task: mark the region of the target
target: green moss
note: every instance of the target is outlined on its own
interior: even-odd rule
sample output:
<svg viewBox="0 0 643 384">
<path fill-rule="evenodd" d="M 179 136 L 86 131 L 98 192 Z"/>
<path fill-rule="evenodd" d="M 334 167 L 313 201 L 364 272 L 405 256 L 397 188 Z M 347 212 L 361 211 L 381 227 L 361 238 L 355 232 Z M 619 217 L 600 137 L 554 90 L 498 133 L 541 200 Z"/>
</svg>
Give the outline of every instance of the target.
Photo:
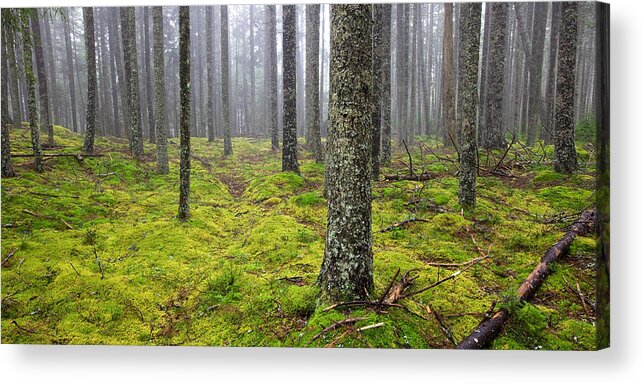
<svg viewBox="0 0 643 384">
<path fill-rule="evenodd" d="M 274 197 L 283 197 L 291 194 L 304 186 L 304 178 L 292 172 L 285 172 L 272 175 L 261 177 L 251 181 L 244 196 L 255 201 L 259 201 Z"/>
<path fill-rule="evenodd" d="M 558 211 L 563 210 L 568 210 L 579 211 L 593 205 L 592 193 L 590 191 L 583 189 L 560 186 L 555 186 L 538 189 L 537 196 L 546 202 L 554 209 Z"/>
<path fill-rule="evenodd" d="M 291 315 L 297 315 L 306 317 L 313 313 L 316 307 L 319 294 L 319 287 L 300 286 L 292 285 L 287 287 L 281 300 L 281 304 L 283 311 Z"/>
<path fill-rule="evenodd" d="M 294 203 L 300 206 L 304 206 L 315 205 L 323 204 L 324 199 L 322 195 L 319 191 L 312 191 L 314 192 L 309 192 L 298 195 L 291 198 L 290 200 Z"/>
</svg>

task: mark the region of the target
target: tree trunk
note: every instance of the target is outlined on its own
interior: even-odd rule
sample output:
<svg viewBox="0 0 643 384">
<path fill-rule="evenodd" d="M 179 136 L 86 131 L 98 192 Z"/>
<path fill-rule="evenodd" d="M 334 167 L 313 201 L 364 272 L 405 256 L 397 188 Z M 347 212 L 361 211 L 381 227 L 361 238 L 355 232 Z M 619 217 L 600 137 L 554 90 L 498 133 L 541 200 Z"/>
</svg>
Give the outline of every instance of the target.
<svg viewBox="0 0 643 384">
<path fill-rule="evenodd" d="M 267 70 L 267 90 L 266 94 L 268 107 L 267 106 L 268 114 L 267 118 L 268 125 L 268 129 L 271 139 L 271 148 L 275 151 L 279 149 L 279 144 L 277 120 L 278 110 L 277 77 L 277 58 L 276 49 L 277 43 L 276 20 L 276 5 L 266 5 L 267 33 L 266 37 L 268 41 L 266 45 L 267 55 L 266 72 Z"/>
<path fill-rule="evenodd" d="M 47 79 L 44 56 L 42 35 L 40 30 L 39 17 L 37 9 L 35 9 L 31 14 L 31 24 L 34 41 L 33 42 L 37 68 L 38 85 L 40 104 L 41 130 L 47 132 L 48 138 L 47 146 L 53 146 L 54 144 L 53 126 L 51 125 L 49 101 Z"/>
<path fill-rule="evenodd" d="M 456 88 L 454 72 L 453 37 L 453 3 L 444 3 L 444 24 L 443 47 L 442 95 L 443 115 L 443 142 L 445 146 L 457 145 L 456 113 L 455 96 Z"/>
<path fill-rule="evenodd" d="M 190 111 L 191 107 L 190 92 L 190 16 L 189 6 L 181 6 L 179 9 L 179 85 L 180 103 L 179 107 L 180 115 L 180 185 L 179 208 L 178 217 L 180 221 L 184 221 L 188 219 L 189 215 L 190 175 Z"/>
<path fill-rule="evenodd" d="M 85 45 L 88 81 L 86 120 L 85 141 L 84 139 L 83 151 L 91 154 L 94 150 L 94 138 L 96 126 L 97 95 L 96 60 L 96 52 L 94 36 L 94 16 L 92 7 L 84 7 L 83 12 L 85 32 Z"/>
<path fill-rule="evenodd" d="M 548 73 L 545 96 L 545 109 L 543 121 L 543 128 L 541 137 L 546 144 L 551 144 L 554 136 L 554 111 L 555 101 L 556 65 L 557 59 L 556 54 L 558 46 L 558 38 L 560 23 L 560 2 L 551 2 L 551 17 L 550 40 L 549 58 Z"/>
<path fill-rule="evenodd" d="M 484 126 L 480 133 L 480 143 L 483 148 L 490 149 L 498 149 L 505 146 L 505 142 L 503 132 L 502 105 L 503 107 L 503 89 L 505 85 L 504 73 L 505 75 L 506 37 L 505 33 L 507 22 L 508 4 L 504 3 L 488 3 L 491 8 L 487 10 L 490 12 L 489 37 L 488 55 L 489 60 L 487 72 L 487 80 L 485 100 L 487 106 L 486 107 Z"/>
<path fill-rule="evenodd" d="M 151 143 L 156 143 L 156 131 L 154 126 L 155 118 L 154 119 L 152 80 L 152 63 L 150 55 L 150 36 L 149 13 L 149 7 L 145 6 L 143 9 L 143 17 L 144 39 L 145 43 L 144 46 L 144 61 L 146 89 L 146 99 L 148 123 L 149 135 L 149 139 Z"/>
<path fill-rule="evenodd" d="M 480 41 L 481 7 L 481 3 L 461 3 L 460 26 L 461 41 L 460 54 L 460 83 L 462 103 L 461 111 L 460 140 L 460 173 L 459 202 L 464 212 L 472 216 L 475 206 L 476 195 L 475 197 L 477 165 L 476 122 L 476 111 L 478 103 L 477 83 Z"/>
<path fill-rule="evenodd" d="M 229 84 L 229 55 L 228 18 L 228 6 L 224 4 L 221 8 L 221 48 L 222 94 L 222 102 L 224 121 L 223 134 L 224 132 L 224 156 L 230 156 L 233 152 L 231 137 L 230 115 Z"/>
<path fill-rule="evenodd" d="M 10 144 L 8 122 L 9 118 L 8 101 L 8 68 L 6 61 L 2 63 L 0 89 L 1 119 L 0 123 L 1 127 L 1 148 L 2 154 L 1 163 L 1 173 L 2 177 L 11 177 L 15 176 L 12 164 L 10 150 Z M 8 26 L 3 16 L 2 41 L 2 57 L 7 58 L 7 32 Z M 4 17 L 6 11 L 2 10 Z"/>
<path fill-rule="evenodd" d="M 324 257 L 319 277 L 323 298 L 332 301 L 339 301 L 365 298 L 373 289 L 373 273 L 370 165 L 372 130 L 371 88 L 372 84 L 372 6 L 365 4 L 358 5 L 334 4 L 331 9 L 331 80 L 330 121 L 327 163 L 328 193 L 328 221 Z"/>
<path fill-rule="evenodd" d="M 128 93 L 127 97 L 128 103 L 130 130 L 130 141 L 133 156 L 139 161 L 144 154 L 143 143 L 143 135 L 141 123 L 141 112 L 139 82 L 138 71 L 136 41 L 134 35 L 136 31 L 134 9 L 133 7 L 121 7 L 121 28 L 123 44 L 124 63 Z"/>
<path fill-rule="evenodd" d="M 33 66 L 32 47 L 32 32 L 29 31 L 29 22 L 22 12 L 23 20 L 23 61 L 25 68 L 25 74 L 27 90 L 27 96 L 28 114 L 31 136 L 31 141 L 34 157 L 34 165 L 36 172 L 43 172 L 44 168 L 42 162 L 42 156 L 39 133 L 38 122 L 38 112 L 37 108 L 35 82 L 36 84 L 36 77 Z M 26 12 L 30 11 L 35 14 L 35 9 L 21 11 Z"/>
<path fill-rule="evenodd" d="M 561 4 L 562 17 L 558 49 L 558 62 L 556 88 L 555 136 L 554 169 L 561 173 L 573 173 L 578 168 L 574 134 L 574 107 L 575 75 L 577 32 L 577 24 L 578 4 L 573 2 L 565 2 Z"/>
<path fill-rule="evenodd" d="M 282 162 L 282 171 L 286 172 L 289 171 L 299 174 L 299 166 L 297 160 L 297 130 L 296 71 L 296 5 L 283 5 L 283 12 L 283 105 L 283 139 Z"/>
<path fill-rule="evenodd" d="M 373 133 L 371 158 L 372 162 L 372 175 L 373 180 L 378 180 L 380 172 L 380 143 L 382 147 L 382 161 L 388 163 L 390 159 L 390 43 L 391 4 L 375 4 L 373 7 L 373 17 L 374 21 L 373 30 L 373 55 L 372 68 L 373 80 L 372 91 L 373 95 L 372 99 L 373 106 L 372 119 Z"/>
<path fill-rule="evenodd" d="M 317 163 L 323 163 L 323 158 L 321 140 L 319 113 L 319 58 L 320 4 L 306 4 L 306 91 L 305 104 L 306 128 L 310 142 L 307 142 L 311 148 Z"/>
<path fill-rule="evenodd" d="M 117 137 L 121 137 L 123 135 L 128 136 L 129 122 L 129 110 L 127 102 L 127 87 L 126 74 L 123 67 L 122 60 L 120 38 L 118 31 L 118 9 L 113 7 L 110 11 L 110 16 L 108 25 L 109 41 L 109 45 L 112 58 L 112 62 L 116 69 L 115 74 L 118 74 L 118 90 L 115 86 L 114 80 L 112 79 L 114 96 L 120 93 L 120 103 L 122 114 L 122 123 L 124 128 L 121 133 L 121 119 L 116 118 L 114 130 Z M 114 101 L 115 115 L 118 116 L 118 103 Z"/>
<path fill-rule="evenodd" d="M 4 45 L 6 48 L 6 53 L 2 56 L 7 58 L 7 68 L 11 70 L 10 75 L 7 72 L 7 80 L 9 83 L 11 97 L 12 111 L 12 119 L 15 124 L 20 124 L 23 117 L 19 92 L 19 79 L 23 76 L 20 72 L 16 58 L 15 46 L 17 43 L 14 32 L 8 23 L 3 22 L 4 26 L 3 29 L 4 39 L 5 37 Z M 3 17 L 10 12 L 8 8 L 2 10 Z"/>
<path fill-rule="evenodd" d="M 164 37 L 163 24 L 163 9 L 160 5 L 152 8 L 153 26 L 153 53 L 155 85 L 154 90 L 156 112 L 155 117 L 156 140 L 157 148 L 157 171 L 160 175 L 169 173 L 168 157 L 167 150 L 167 135 L 165 105 L 165 88 L 164 84 L 165 72 L 164 48 L 163 41 Z"/>
</svg>

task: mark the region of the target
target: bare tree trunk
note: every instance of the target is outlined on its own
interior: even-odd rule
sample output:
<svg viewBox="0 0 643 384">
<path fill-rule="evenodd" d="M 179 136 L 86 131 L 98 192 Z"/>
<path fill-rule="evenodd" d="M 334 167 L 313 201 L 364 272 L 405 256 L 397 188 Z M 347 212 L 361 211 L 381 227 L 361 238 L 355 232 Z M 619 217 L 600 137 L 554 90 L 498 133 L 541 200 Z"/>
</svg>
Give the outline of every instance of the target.
<svg viewBox="0 0 643 384">
<path fill-rule="evenodd" d="M 143 9 L 143 23 L 142 25 L 144 29 L 144 61 L 146 89 L 146 99 L 148 123 L 149 135 L 149 139 L 152 144 L 156 142 L 154 122 L 155 123 L 153 106 L 152 74 L 152 67 L 150 53 L 150 36 L 149 13 L 149 7 L 145 6 Z"/>
<path fill-rule="evenodd" d="M 7 80 L 9 83 L 11 97 L 12 111 L 12 119 L 15 124 L 20 124 L 23 116 L 19 91 L 19 79 L 22 78 L 21 73 L 16 58 L 15 46 L 17 45 L 17 41 L 15 37 L 14 31 L 10 28 L 8 23 L 3 22 L 4 26 L 3 30 L 5 40 L 4 45 L 6 48 L 6 54 L 2 56 L 7 58 L 7 67 L 12 71 L 7 74 Z M 3 17 L 6 13 L 8 16 L 9 9 L 7 8 L 2 10 Z"/>
<path fill-rule="evenodd" d="M 283 12 L 283 87 L 284 96 L 283 138 L 282 161 L 282 172 L 290 171 L 299 174 L 299 167 L 297 159 L 297 131 L 296 70 L 296 6 L 294 5 L 283 5 Z"/>
<path fill-rule="evenodd" d="M 96 54 L 94 28 L 94 16 L 92 7 L 84 7 L 83 12 L 85 31 L 85 46 L 87 67 L 88 79 L 88 85 L 86 119 L 86 125 L 85 138 L 83 147 L 83 151 L 91 154 L 94 150 L 94 139 L 96 123 L 95 124 L 97 107 L 96 103 L 97 101 Z"/>
<path fill-rule="evenodd" d="M 47 146 L 53 146 L 54 144 L 53 126 L 51 125 L 49 101 L 47 79 L 44 56 L 42 35 L 40 29 L 38 9 L 35 9 L 31 14 L 31 26 L 34 38 L 33 44 L 37 67 L 40 105 L 41 129 L 48 133 L 48 137 Z"/>
<path fill-rule="evenodd" d="M 9 118 L 8 101 L 9 92 L 8 91 L 8 67 L 6 61 L 2 63 L 1 72 L 0 93 L 1 119 L 0 123 L 1 129 L 1 150 L 2 154 L 1 163 L 1 173 L 2 177 L 14 177 L 15 173 L 12 165 L 10 149 L 10 143 L 8 123 Z M 7 58 L 7 33 L 8 25 L 5 19 L 5 8 L 2 11 L 3 26 L 2 31 L 2 57 Z"/>
<path fill-rule="evenodd" d="M 190 7 L 182 5 L 179 9 L 179 82 L 180 106 L 179 104 L 180 116 L 180 184 L 179 207 L 178 217 L 180 221 L 186 221 L 189 217 L 190 174 L 190 111 L 191 107 L 190 90 Z"/>
<path fill-rule="evenodd" d="M 34 165 L 36 172 L 43 172 L 44 168 L 42 162 L 42 156 L 39 133 L 38 122 L 38 112 L 37 108 L 35 82 L 36 84 L 36 77 L 33 66 L 32 47 L 32 35 L 33 31 L 29 31 L 29 21 L 25 19 L 25 25 L 23 25 L 23 61 L 25 68 L 25 74 L 28 98 L 27 102 L 28 108 L 28 114 L 31 136 L 31 142 L 34 155 Z M 32 14 L 35 13 L 35 9 L 31 9 Z M 30 10 L 25 10 L 25 12 Z"/>
<path fill-rule="evenodd" d="M 232 154 L 233 151 L 231 137 L 230 114 L 229 87 L 229 50 L 228 46 L 229 42 L 228 31 L 228 9 L 226 4 L 221 7 L 221 49 L 222 83 L 222 102 L 224 121 L 223 127 L 224 137 L 224 156 L 228 156 Z"/>
<path fill-rule="evenodd" d="M 319 45 L 320 9 L 320 5 L 308 4 L 306 6 L 306 94 L 305 103 L 306 129 L 309 134 L 307 136 L 310 140 L 309 144 L 313 153 L 317 163 L 323 163 L 323 157 L 321 139 L 319 113 Z"/>
<path fill-rule="evenodd" d="M 373 109 L 372 118 L 373 134 L 371 160 L 372 158 L 372 180 L 378 180 L 380 171 L 380 139 L 382 148 L 381 153 L 382 162 L 386 164 L 390 161 L 390 67 L 391 54 L 390 45 L 391 19 L 391 4 L 375 4 L 373 8 L 373 17 L 374 21 L 373 30 L 373 83 L 372 87 L 373 93 Z"/>
<path fill-rule="evenodd" d="M 137 160 L 141 159 L 144 153 L 143 146 L 143 134 L 141 124 L 141 114 L 140 97 L 136 43 L 134 35 L 136 29 L 135 22 L 134 7 L 120 7 L 123 44 L 124 60 L 126 76 L 126 81 L 128 84 L 128 105 L 130 128 L 130 141 L 133 155 Z"/>
<path fill-rule="evenodd" d="M 278 110 L 277 79 L 277 58 L 276 49 L 277 43 L 276 20 L 276 5 L 266 5 L 267 33 L 266 37 L 268 40 L 266 47 L 267 53 L 266 71 L 268 71 L 267 78 L 268 87 L 266 91 L 268 107 L 268 131 L 271 137 L 271 146 L 272 150 L 279 150 L 279 145 L 277 119 Z"/>
<path fill-rule="evenodd" d="M 372 84 L 372 6 L 365 4 L 356 5 L 334 4 L 331 9 L 331 88 L 329 140 L 327 161 L 328 193 L 328 220 L 324 259 L 320 270 L 319 281 L 324 299 L 332 301 L 348 300 L 366 297 L 373 289 L 373 274 L 370 164 L 372 132 L 371 88 Z"/>
<path fill-rule="evenodd" d="M 157 147 L 157 171 L 160 175 L 169 173 L 168 157 L 167 152 L 167 134 L 165 104 L 165 65 L 163 40 L 164 36 L 163 29 L 163 9 L 159 6 L 152 7 L 153 27 L 153 58 L 155 83 L 154 91 L 155 95 L 155 107 L 156 111 L 155 116 L 156 141 Z"/>
</svg>

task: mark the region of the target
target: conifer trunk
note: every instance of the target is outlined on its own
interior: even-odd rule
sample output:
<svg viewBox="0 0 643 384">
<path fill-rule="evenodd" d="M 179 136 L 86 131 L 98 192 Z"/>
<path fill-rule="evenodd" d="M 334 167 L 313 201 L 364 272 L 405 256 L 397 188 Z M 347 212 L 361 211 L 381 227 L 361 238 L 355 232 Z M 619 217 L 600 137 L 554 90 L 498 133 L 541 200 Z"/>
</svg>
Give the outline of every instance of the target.
<svg viewBox="0 0 643 384">
<path fill-rule="evenodd" d="M 229 48 L 228 15 L 228 9 L 226 4 L 221 7 L 221 58 L 222 104 L 224 120 L 223 128 L 224 138 L 224 156 L 232 155 L 233 151 L 231 137 L 230 115 L 229 84 Z"/>
<path fill-rule="evenodd" d="M 320 130 L 319 109 L 319 51 L 320 4 L 307 4 L 305 8 L 306 18 L 306 92 L 305 103 L 306 129 L 309 134 L 306 139 L 310 139 L 309 145 L 317 163 L 322 163 L 323 159 Z"/>
<path fill-rule="evenodd" d="M 184 221 L 188 219 L 189 215 L 190 175 L 190 108 L 191 110 L 190 89 L 190 14 L 188 6 L 181 6 L 179 9 L 179 85 L 180 103 L 179 108 L 180 118 L 180 183 L 179 212 L 178 217 L 180 221 Z"/>
<path fill-rule="evenodd" d="M 297 61 L 296 52 L 296 5 L 284 5 L 283 10 L 283 123 L 282 172 L 290 171 L 299 174 L 299 166 L 297 160 L 297 113 L 296 90 L 296 65 Z"/>
<path fill-rule="evenodd" d="M 94 139 L 96 128 L 97 95 L 96 60 L 96 55 L 94 29 L 94 15 L 92 7 L 83 7 L 83 13 L 85 32 L 85 45 L 88 82 L 85 138 L 83 147 L 83 151 L 91 154 L 94 150 Z"/>
<path fill-rule="evenodd" d="M 47 133 L 48 138 L 47 145 L 52 146 L 54 145 L 53 125 L 51 125 L 47 79 L 44 55 L 42 34 L 40 28 L 38 10 L 35 8 L 31 14 L 31 25 L 33 36 L 33 43 L 37 69 L 37 74 L 40 108 L 40 128 Z"/>
<path fill-rule="evenodd" d="M 152 11 L 153 15 L 153 54 L 155 82 L 154 86 L 155 106 L 156 111 L 155 116 L 155 121 L 157 152 L 157 172 L 160 174 L 167 174 L 169 170 L 167 150 L 167 134 L 165 104 L 165 88 L 164 84 L 165 72 L 164 48 L 163 43 L 164 36 L 163 27 L 163 8 L 160 6 L 155 6 Z"/>
<path fill-rule="evenodd" d="M 42 162 L 42 155 L 38 124 L 38 114 L 36 96 L 36 77 L 33 66 L 32 47 L 32 34 L 28 29 L 29 21 L 25 18 L 23 22 L 25 29 L 22 34 L 23 36 L 23 61 L 24 65 L 27 91 L 27 96 L 28 116 L 31 135 L 31 142 L 34 155 L 34 165 L 36 172 L 43 172 L 44 168 Z M 30 11 L 35 13 L 35 9 L 24 11 Z"/>
</svg>

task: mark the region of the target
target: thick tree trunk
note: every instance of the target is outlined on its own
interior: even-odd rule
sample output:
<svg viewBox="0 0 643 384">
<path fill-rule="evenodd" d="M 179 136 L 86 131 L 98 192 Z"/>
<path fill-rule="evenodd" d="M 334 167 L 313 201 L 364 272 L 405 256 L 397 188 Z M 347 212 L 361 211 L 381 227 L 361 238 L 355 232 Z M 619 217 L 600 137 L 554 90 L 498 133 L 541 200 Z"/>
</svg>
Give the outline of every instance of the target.
<svg viewBox="0 0 643 384">
<path fill-rule="evenodd" d="M 38 114 L 36 96 L 36 77 L 33 66 L 32 47 L 32 35 L 27 27 L 29 24 L 28 20 L 24 20 L 25 22 L 23 34 L 23 61 L 24 65 L 28 99 L 27 100 L 29 124 L 30 126 L 32 148 L 34 156 L 34 167 L 37 172 L 43 172 L 44 168 L 42 162 L 42 156 L 39 133 L 38 122 Z M 35 13 L 35 9 L 31 9 L 31 12 Z"/>
<path fill-rule="evenodd" d="M 157 147 L 157 171 L 160 175 L 169 173 L 168 157 L 167 150 L 167 135 L 165 105 L 165 89 L 164 85 L 165 71 L 164 48 L 163 41 L 164 37 L 163 24 L 163 9 L 159 6 L 155 6 L 152 11 L 153 23 L 153 54 L 155 82 L 154 86 L 155 106 L 156 111 L 155 116 L 156 141 Z"/>
<path fill-rule="evenodd" d="M 558 51 L 558 62 L 556 88 L 555 137 L 554 168 L 557 172 L 566 173 L 573 173 L 578 168 L 574 134 L 574 106 L 577 33 L 577 24 L 578 4 L 573 2 L 564 2 L 561 6 L 562 17 Z"/>
<path fill-rule="evenodd" d="M 360 5 L 334 4 L 331 9 L 331 80 L 330 121 L 327 163 L 328 193 L 328 222 L 324 258 L 321 268 L 319 280 L 325 300 L 340 301 L 364 298 L 373 288 L 373 272 L 370 163 L 372 132 L 371 88 L 372 84 L 372 5 Z"/>
<path fill-rule="evenodd" d="M 222 104 L 224 120 L 223 128 L 224 138 L 224 156 L 230 156 L 233 152 L 231 137 L 230 112 L 231 114 L 229 95 L 229 55 L 228 16 L 228 6 L 224 4 L 221 8 L 221 50 L 222 96 Z"/>
<path fill-rule="evenodd" d="M 96 127 L 97 94 L 96 63 L 96 52 L 94 36 L 94 15 L 92 7 L 84 7 L 83 12 L 85 31 L 85 45 L 88 81 L 86 120 L 85 141 L 84 139 L 83 151 L 91 154 L 94 150 L 94 138 Z"/>
<path fill-rule="evenodd" d="M 31 26 L 34 40 L 33 41 L 37 69 L 38 85 L 40 104 L 40 120 L 41 130 L 47 132 L 48 137 L 47 146 L 54 146 L 53 126 L 51 125 L 49 101 L 47 79 L 43 46 L 43 40 L 40 28 L 38 12 L 36 8 L 31 14 Z"/>
<path fill-rule="evenodd" d="M 505 75 L 506 39 L 505 33 L 507 22 L 508 4 L 504 3 L 486 3 L 490 5 L 489 13 L 490 11 L 489 39 L 490 39 L 488 56 L 489 60 L 487 78 L 488 82 L 486 88 L 487 89 L 485 102 L 487 103 L 485 115 L 484 127 L 480 133 L 480 143 L 483 148 L 492 149 L 502 148 L 505 144 L 503 132 L 502 107 L 503 105 L 503 88 L 505 84 L 504 73 Z"/>
<path fill-rule="evenodd" d="M 557 260 L 567 254 L 574 239 L 578 236 L 589 232 L 594 224 L 594 211 L 585 211 L 577 222 L 573 224 L 571 228 L 553 247 L 548 250 L 539 263 L 517 290 L 517 299 L 521 301 L 527 301 L 531 299 L 543 283 L 549 272 L 550 265 Z M 509 319 L 510 314 L 508 310 L 502 309 L 480 325 L 455 348 L 460 349 L 479 349 L 483 348 L 499 334 L 505 322 Z"/>
<path fill-rule="evenodd" d="M 461 109 L 460 142 L 460 173 L 459 202 L 463 210 L 468 214 L 472 214 L 475 207 L 476 193 L 477 154 L 476 133 L 476 111 L 478 103 L 477 85 L 480 41 L 481 3 L 461 3 L 460 26 L 461 41 L 460 54 L 460 83 L 462 104 Z"/>
<path fill-rule="evenodd" d="M 179 107 L 180 115 L 180 184 L 179 207 L 178 217 L 180 221 L 184 221 L 188 219 L 189 215 L 190 175 L 190 111 L 191 107 L 190 90 L 190 7 L 182 5 L 179 9 L 179 85 L 180 103 Z"/>
<path fill-rule="evenodd" d="M 290 171 L 299 174 L 299 165 L 297 159 L 297 130 L 296 69 L 296 5 L 283 5 L 283 12 L 283 105 L 283 138 L 282 161 L 282 172 Z"/>
<path fill-rule="evenodd" d="M 309 145 L 317 163 L 323 163 L 323 157 L 321 139 L 319 113 L 319 46 L 320 4 L 306 4 L 306 93 L 305 102 L 306 130 L 310 134 L 306 137 L 310 139 Z"/>
</svg>

